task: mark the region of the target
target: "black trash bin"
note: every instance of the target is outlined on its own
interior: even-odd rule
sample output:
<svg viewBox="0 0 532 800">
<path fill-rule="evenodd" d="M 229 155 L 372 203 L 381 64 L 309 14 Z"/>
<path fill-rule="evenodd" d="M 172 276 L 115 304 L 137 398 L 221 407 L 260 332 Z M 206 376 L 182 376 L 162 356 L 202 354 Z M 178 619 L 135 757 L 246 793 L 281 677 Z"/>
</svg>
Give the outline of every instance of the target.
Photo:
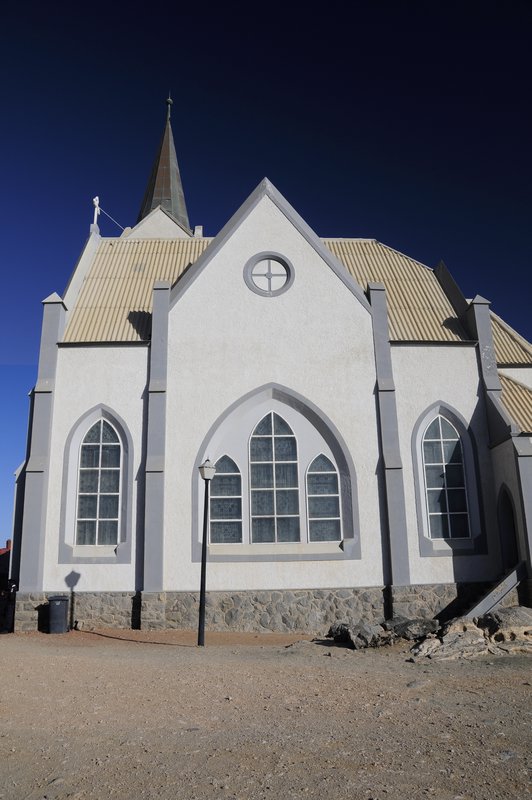
<svg viewBox="0 0 532 800">
<path fill-rule="evenodd" d="M 57 595 L 49 597 L 49 633 L 64 633 L 68 632 L 68 611 L 69 597 L 66 595 Z"/>
</svg>

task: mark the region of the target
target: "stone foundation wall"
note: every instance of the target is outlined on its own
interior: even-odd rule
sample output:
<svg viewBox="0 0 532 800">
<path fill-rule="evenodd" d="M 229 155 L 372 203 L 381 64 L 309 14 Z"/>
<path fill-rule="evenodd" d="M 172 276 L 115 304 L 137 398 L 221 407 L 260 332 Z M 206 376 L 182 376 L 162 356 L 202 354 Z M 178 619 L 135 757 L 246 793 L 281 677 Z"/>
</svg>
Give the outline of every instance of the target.
<svg viewBox="0 0 532 800">
<path fill-rule="evenodd" d="M 373 622 L 383 619 L 383 592 L 381 588 L 362 589 L 312 590 L 241 592 L 213 592 L 206 595 L 206 630 L 225 631 L 229 630 L 264 632 L 268 631 L 285 632 L 325 633 L 331 623 L 347 619 L 363 619 Z M 198 623 L 199 594 L 195 593 L 182 593 L 169 592 L 154 595 L 144 594 L 142 605 L 142 628 L 195 628 Z"/>
<path fill-rule="evenodd" d="M 206 629 L 215 631 L 296 632 L 324 635 L 332 622 L 362 620 L 372 623 L 385 619 L 385 591 L 380 587 L 350 589 L 236 592 L 208 592 L 206 603 Z M 117 592 L 113 593 L 74 593 L 73 609 L 69 608 L 69 616 L 82 628 L 88 630 L 97 628 L 196 629 L 198 622 L 199 594 L 190 592 L 170 592 L 152 593 Z M 458 615 L 474 602 L 488 585 L 475 584 L 422 585 L 393 588 L 393 608 L 395 616 L 431 618 L 443 612 L 447 619 Z M 15 616 L 15 631 L 45 630 L 48 593 L 25 594 L 18 593 Z M 504 600 L 502 605 L 516 605 L 520 602 L 514 589 Z"/>
<path fill-rule="evenodd" d="M 428 619 L 433 618 L 445 610 L 449 610 L 450 616 L 457 616 L 471 606 L 483 593 L 489 589 L 491 584 L 487 583 L 469 583 L 467 584 L 438 584 L 416 585 L 393 588 L 393 601 L 394 615 L 409 618 L 420 617 Z"/>
<path fill-rule="evenodd" d="M 135 623 L 135 593 L 119 592 L 115 593 L 75 593 L 73 597 L 69 597 L 69 611 L 68 618 L 80 622 L 85 629 L 92 629 L 101 627 L 124 628 L 138 627 Z M 52 592 L 46 593 L 17 594 L 15 612 L 15 631 L 24 631 L 45 630 L 47 626 L 47 613 L 48 597 L 64 593 Z"/>
<path fill-rule="evenodd" d="M 45 605 L 49 599 L 46 593 L 17 593 L 15 609 L 15 621 L 14 623 L 15 631 L 34 631 L 39 629 L 38 625 L 39 619 L 39 607 Z"/>
</svg>

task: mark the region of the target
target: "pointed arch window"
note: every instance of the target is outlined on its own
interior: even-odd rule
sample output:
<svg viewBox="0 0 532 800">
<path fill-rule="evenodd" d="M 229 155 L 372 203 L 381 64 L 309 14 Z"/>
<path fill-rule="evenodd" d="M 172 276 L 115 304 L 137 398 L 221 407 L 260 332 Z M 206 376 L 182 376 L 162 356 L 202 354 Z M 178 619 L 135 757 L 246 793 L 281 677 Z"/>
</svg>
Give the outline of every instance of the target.
<svg viewBox="0 0 532 800">
<path fill-rule="evenodd" d="M 100 418 L 87 432 L 81 444 L 79 460 L 76 527 L 76 545 L 115 545 L 119 542 L 122 447 L 119 435 L 113 426 L 106 420 Z"/>
<path fill-rule="evenodd" d="M 319 454 L 311 463 L 307 472 L 307 493 L 309 536 L 309 542 L 328 541 L 337 541 L 341 540 L 340 488 L 337 470 L 332 461 L 323 454 Z"/>
<path fill-rule="evenodd" d="M 241 475 L 237 465 L 229 456 L 224 455 L 215 463 L 216 473 L 211 482 L 210 491 L 210 543 L 215 544 L 235 544 L 242 543 L 242 488 Z"/>
<path fill-rule="evenodd" d="M 426 506 L 429 524 L 429 535 L 431 539 L 465 539 L 470 537 L 470 528 L 467 491 L 462 442 L 458 431 L 448 419 L 439 414 L 428 425 L 423 436 L 422 448 Z"/>
<path fill-rule="evenodd" d="M 257 424 L 250 439 L 249 452 L 250 471 L 251 539 L 252 543 L 285 542 L 300 542 L 300 536 L 298 467 L 297 446 L 296 438 L 290 426 L 281 416 L 274 412 L 269 412 Z"/>
</svg>

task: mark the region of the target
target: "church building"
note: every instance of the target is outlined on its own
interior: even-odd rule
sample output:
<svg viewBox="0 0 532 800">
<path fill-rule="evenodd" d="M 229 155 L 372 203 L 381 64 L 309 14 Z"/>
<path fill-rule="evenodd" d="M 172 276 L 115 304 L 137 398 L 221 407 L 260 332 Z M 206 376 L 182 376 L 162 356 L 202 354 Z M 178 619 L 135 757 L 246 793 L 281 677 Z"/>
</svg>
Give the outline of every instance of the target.
<svg viewBox="0 0 532 800">
<path fill-rule="evenodd" d="M 372 238 L 324 238 L 314 232 L 278 189 L 265 178 L 213 239 L 190 225 L 172 134 L 169 103 L 165 129 L 136 224 L 117 237 L 101 237 L 97 217 L 65 291 L 45 298 L 37 384 L 32 392 L 27 458 L 17 474 L 11 578 L 18 584 L 16 629 L 36 629 L 39 605 L 52 595 L 71 592 L 72 617 L 85 627 L 196 627 L 203 537 L 207 537 L 207 629 L 323 632 L 335 621 L 358 618 L 373 622 L 395 615 L 430 617 L 465 609 L 491 591 L 496 599 L 530 604 L 532 532 L 532 347 L 492 311 L 483 296 L 467 300 L 442 262 L 434 270 Z M 208 459 L 217 471 L 206 485 L 198 468 Z"/>
</svg>

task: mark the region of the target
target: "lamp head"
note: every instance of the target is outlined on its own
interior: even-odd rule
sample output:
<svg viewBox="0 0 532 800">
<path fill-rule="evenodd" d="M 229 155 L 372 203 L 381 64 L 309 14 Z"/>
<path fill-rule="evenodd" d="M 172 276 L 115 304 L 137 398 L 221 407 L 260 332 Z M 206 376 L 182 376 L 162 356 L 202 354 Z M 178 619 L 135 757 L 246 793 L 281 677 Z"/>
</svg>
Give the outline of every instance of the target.
<svg viewBox="0 0 532 800">
<path fill-rule="evenodd" d="M 210 481 L 214 476 L 216 472 L 216 468 L 209 459 L 205 459 L 207 460 L 199 466 L 199 469 L 201 476 L 204 481 Z"/>
</svg>

